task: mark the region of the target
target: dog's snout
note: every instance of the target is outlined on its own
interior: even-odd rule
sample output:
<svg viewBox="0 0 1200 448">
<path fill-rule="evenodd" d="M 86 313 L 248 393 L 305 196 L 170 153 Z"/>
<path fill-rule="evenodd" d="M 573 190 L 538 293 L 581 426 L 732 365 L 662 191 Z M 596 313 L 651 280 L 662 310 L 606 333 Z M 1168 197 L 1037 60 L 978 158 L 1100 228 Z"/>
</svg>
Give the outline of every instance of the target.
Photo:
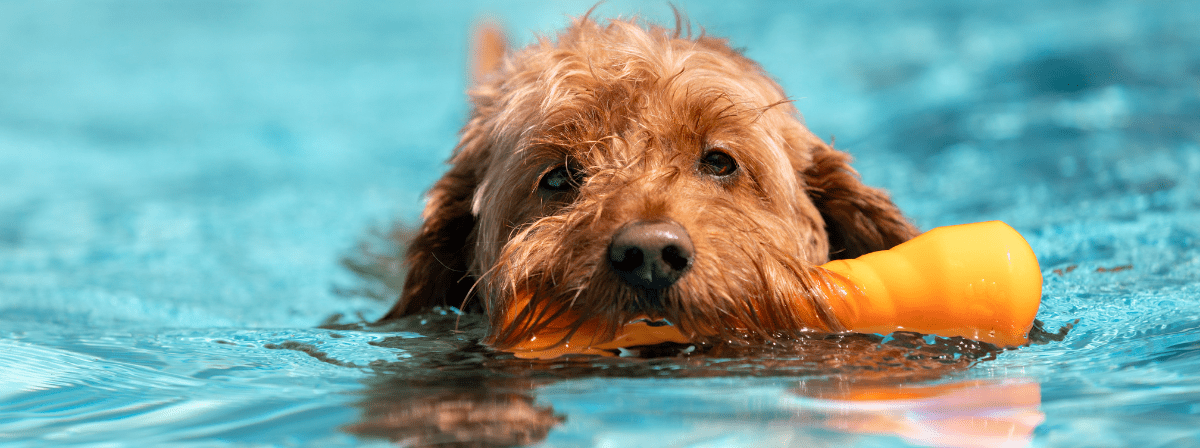
<svg viewBox="0 0 1200 448">
<path fill-rule="evenodd" d="M 667 288 L 676 282 L 691 265 L 694 253 L 694 247 L 686 230 L 679 224 L 668 221 L 657 221 L 653 222 L 634 222 L 623 227 L 613 236 L 609 249 L 609 261 L 614 270 L 624 281 L 633 286 L 655 290 Z"/>
</svg>

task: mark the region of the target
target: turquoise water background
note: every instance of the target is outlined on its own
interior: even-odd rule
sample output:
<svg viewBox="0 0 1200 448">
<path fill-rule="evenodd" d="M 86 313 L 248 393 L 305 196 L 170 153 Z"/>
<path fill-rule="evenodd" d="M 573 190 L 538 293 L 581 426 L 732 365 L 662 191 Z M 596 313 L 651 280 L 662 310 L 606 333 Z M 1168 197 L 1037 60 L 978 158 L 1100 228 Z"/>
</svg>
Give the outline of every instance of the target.
<svg viewBox="0 0 1200 448">
<path fill-rule="evenodd" d="M 1039 258 L 1046 281 L 1039 318 L 1052 330 L 1077 321 L 1063 340 L 983 356 L 955 355 L 927 376 L 854 353 L 927 360 L 961 341 L 870 339 L 816 343 L 810 354 L 842 350 L 854 368 L 792 352 L 698 361 L 606 362 L 580 366 L 513 364 L 471 345 L 470 335 L 442 335 L 417 323 L 381 332 L 317 327 L 380 317 L 390 303 L 344 293 L 364 285 L 338 262 L 374 231 L 417 219 L 423 191 L 440 175 L 467 111 L 464 92 L 468 29 L 483 16 L 500 20 L 519 44 L 560 27 L 592 6 L 591 2 L 390 2 L 101 0 L 70 2 L 0 1 L 0 446 L 333 446 L 442 441 L 447 427 L 409 428 L 417 416 L 395 412 L 448 403 L 486 404 L 541 417 L 516 426 L 545 428 L 506 440 L 548 446 L 899 446 L 933 444 L 972 446 L 1200 446 L 1200 4 L 1190 1 L 768 2 L 678 2 L 694 23 L 746 50 L 783 84 L 813 131 L 853 154 L 866 183 L 886 188 L 921 228 L 1002 219 L 1024 234 Z M 920 400 L 849 401 L 846 394 L 865 382 L 894 391 L 946 385 L 968 391 Z M 669 4 L 609 1 L 596 14 L 671 21 Z M 962 419 L 1030 430 L 1007 438 L 952 437 Z M 1037 399 L 1008 403 L 991 396 Z"/>
</svg>

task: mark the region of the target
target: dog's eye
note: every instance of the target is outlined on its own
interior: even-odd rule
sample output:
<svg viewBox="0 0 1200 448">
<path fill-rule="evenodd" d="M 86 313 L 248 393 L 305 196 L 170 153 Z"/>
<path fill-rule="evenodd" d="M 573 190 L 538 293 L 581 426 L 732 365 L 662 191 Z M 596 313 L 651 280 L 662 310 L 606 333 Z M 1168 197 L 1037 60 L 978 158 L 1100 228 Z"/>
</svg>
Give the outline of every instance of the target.
<svg viewBox="0 0 1200 448">
<path fill-rule="evenodd" d="M 701 171 L 712 176 L 725 177 L 734 174 L 738 167 L 736 161 L 729 155 L 723 151 L 715 150 L 706 153 L 701 160 L 700 167 Z"/>
<path fill-rule="evenodd" d="M 547 191 L 558 192 L 569 191 L 575 187 L 576 181 L 571 170 L 564 166 L 560 166 L 550 171 L 543 176 L 538 187 Z"/>
</svg>

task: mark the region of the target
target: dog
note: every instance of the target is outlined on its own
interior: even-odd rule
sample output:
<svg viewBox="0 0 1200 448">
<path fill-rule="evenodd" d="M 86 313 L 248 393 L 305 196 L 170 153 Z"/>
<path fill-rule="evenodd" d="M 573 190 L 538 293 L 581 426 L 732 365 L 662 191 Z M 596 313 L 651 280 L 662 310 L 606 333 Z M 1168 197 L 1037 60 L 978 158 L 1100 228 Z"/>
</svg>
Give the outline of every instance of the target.
<svg viewBox="0 0 1200 448">
<path fill-rule="evenodd" d="M 639 318 L 668 322 L 690 337 L 740 339 L 804 330 L 839 331 L 845 329 L 829 310 L 814 267 L 832 259 L 850 258 L 895 246 L 919 234 L 884 191 L 864 185 L 850 163 L 851 157 L 810 133 L 781 87 L 762 68 L 720 39 L 692 31 L 678 15 L 674 29 L 635 20 L 590 18 L 590 13 L 574 21 L 554 39 L 544 38 L 521 50 L 506 54 L 502 35 L 493 30 L 481 33 L 470 95 L 472 110 L 448 169 L 428 193 L 421 226 L 408 245 L 405 260 L 407 272 L 400 298 L 382 320 L 395 319 L 443 305 L 487 314 L 491 326 L 485 342 L 500 349 L 531 337 L 563 313 L 599 322 L 610 338 L 621 325 Z"/>
</svg>

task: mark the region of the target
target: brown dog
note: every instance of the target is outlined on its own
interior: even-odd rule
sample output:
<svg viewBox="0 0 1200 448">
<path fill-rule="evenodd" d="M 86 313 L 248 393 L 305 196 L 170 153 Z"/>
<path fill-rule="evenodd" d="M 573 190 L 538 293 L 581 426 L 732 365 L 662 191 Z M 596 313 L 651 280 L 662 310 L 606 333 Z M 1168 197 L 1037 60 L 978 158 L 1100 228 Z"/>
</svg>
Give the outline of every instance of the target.
<svg viewBox="0 0 1200 448">
<path fill-rule="evenodd" d="M 669 320 L 688 335 L 732 337 L 747 334 L 769 335 L 801 329 L 841 330 L 837 316 L 829 316 L 812 267 L 833 258 L 848 258 L 894 246 L 918 234 L 884 192 L 862 185 L 847 156 L 808 132 L 781 88 L 755 63 L 712 36 L 691 37 L 684 24 L 673 30 L 618 20 L 603 23 L 583 17 L 558 36 L 502 58 L 487 55 L 487 48 L 504 48 L 496 34 L 485 32 L 479 61 L 497 60 L 494 71 L 484 61 L 471 94 L 473 111 L 447 173 L 430 190 L 421 228 L 406 252 L 407 276 L 400 300 L 384 318 L 397 318 L 443 304 L 488 313 L 492 325 L 488 342 L 502 348 L 530 335 L 564 309 L 584 319 L 599 319 L 611 336 L 621 324 L 640 316 Z M 539 313 L 512 309 L 525 296 Z"/>
</svg>

